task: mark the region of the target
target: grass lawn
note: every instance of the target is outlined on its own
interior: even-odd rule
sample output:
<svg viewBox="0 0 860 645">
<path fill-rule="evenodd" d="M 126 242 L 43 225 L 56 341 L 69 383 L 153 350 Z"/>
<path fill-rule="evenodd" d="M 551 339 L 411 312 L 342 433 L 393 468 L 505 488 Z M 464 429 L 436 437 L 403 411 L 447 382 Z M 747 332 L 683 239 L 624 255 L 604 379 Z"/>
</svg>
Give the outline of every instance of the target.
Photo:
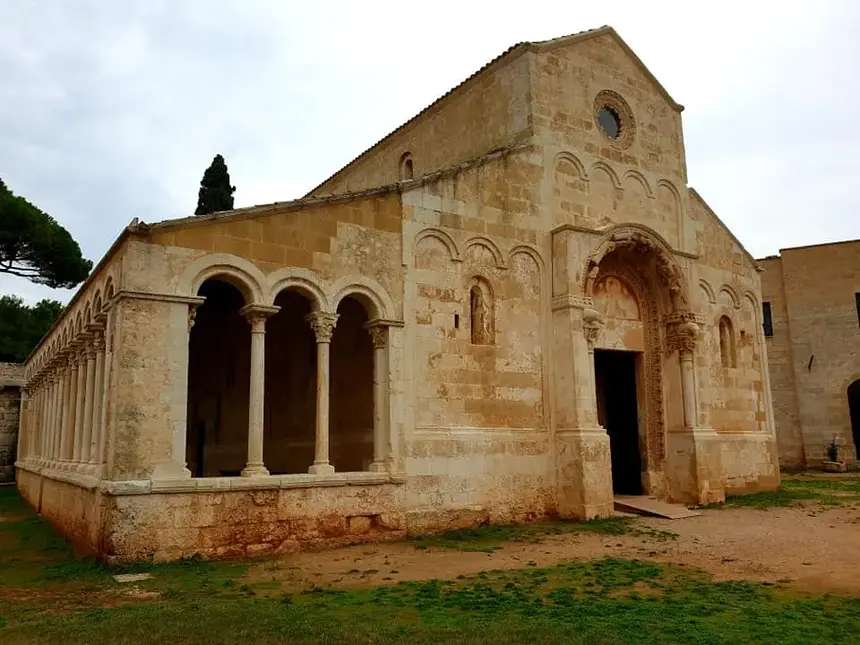
<svg viewBox="0 0 860 645">
<path fill-rule="evenodd" d="M 356 590 L 311 587 L 298 594 L 285 594 L 278 580 L 243 582 L 247 562 L 213 563 L 193 559 L 164 566 L 142 563 L 114 570 L 73 556 L 51 528 L 32 515 L 11 488 L 0 488 L 0 643 L 126 644 L 139 643 L 203 644 L 236 643 L 402 643 L 411 645 L 457 643 L 525 643 L 558 644 L 777 643 L 860 643 L 860 599 L 834 595 L 799 595 L 780 585 L 714 581 L 704 572 L 642 561 L 611 558 L 539 568 L 487 572 L 451 580 L 402 583 L 395 586 Z M 511 528 L 489 530 L 490 535 L 462 533 L 415 543 L 439 545 L 445 541 L 491 545 L 500 539 L 539 539 L 539 535 L 554 532 L 549 523 L 522 537 Z M 559 530 L 630 531 L 629 523 L 610 521 L 604 525 L 561 523 Z M 144 570 L 154 574 L 154 579 L 125 585 L 114 582 L 113 573 Z"/>
</svg>

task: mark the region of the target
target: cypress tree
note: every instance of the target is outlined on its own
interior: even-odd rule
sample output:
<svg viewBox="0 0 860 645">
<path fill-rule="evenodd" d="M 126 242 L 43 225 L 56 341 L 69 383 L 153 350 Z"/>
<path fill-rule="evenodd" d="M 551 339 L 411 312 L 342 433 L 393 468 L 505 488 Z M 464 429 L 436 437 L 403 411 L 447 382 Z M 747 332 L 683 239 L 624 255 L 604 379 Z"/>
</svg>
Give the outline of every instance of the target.
<svg viewBox="0 0 860 645">
<path fill-rule="evenodd" d="M 198 204 L 194 215 L 204 215 L 215 212 L 232 210 L 234 202 L 233 195 L 235 187 L 230 184 L 230 178 L 227 166 L 222 155 L 218 154 L 214 158 L 211 164 L 206 170 L 201 181 L 198 197 Z"/>
</svg>

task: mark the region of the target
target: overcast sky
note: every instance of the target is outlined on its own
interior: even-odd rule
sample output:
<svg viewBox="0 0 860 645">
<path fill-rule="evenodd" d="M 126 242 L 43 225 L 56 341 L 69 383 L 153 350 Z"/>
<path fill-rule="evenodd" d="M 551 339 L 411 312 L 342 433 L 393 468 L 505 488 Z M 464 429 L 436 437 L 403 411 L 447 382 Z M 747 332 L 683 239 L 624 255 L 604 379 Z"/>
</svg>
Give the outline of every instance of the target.
<svg viewBox="0 0 860 645">
<path fill-rule="evenodd" d="M 10 188 L 55 217 L 79 241 L 86 256 L 97 262 L 121 230 L 134 216 L 149 222 L 190 215 L 195 207 L 200 177 L 216 152 L 225 155 L 236 190 L 236 207 L 297 198 L 515 42 L 552 38 L 610 23 L 686 110 L 683 114 L 689 180 L 753 255 L 760 257 L 787 247 L 860 237 L 860 72 L 860 2 L 760 0 L 706 2 L 497 0 L 485 2 L 434 0 L 430 2 L 241 0 L 1 0 L 0 5 L 0 175 Z M 0 276 L 0 292 L 19 294 L 29 301 L 48 296 L 67 301 L 72 292 L 46 289 L 18 279 Z"/>
</svg>

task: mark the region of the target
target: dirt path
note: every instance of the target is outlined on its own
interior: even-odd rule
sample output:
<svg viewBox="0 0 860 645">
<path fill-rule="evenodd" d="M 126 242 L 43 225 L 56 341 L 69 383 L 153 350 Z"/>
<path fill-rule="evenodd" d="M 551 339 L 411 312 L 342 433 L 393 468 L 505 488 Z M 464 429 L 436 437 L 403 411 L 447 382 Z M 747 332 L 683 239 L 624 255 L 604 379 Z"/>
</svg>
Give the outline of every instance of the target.
<svg viewBox="0 0 860 645">
<path fill-rule="evenodd" d="M 278 580 L 289 590 L 298 591 L 312 585 L 350 588 L 391 584 L 406 580 L 447 579 L 493 569 L 509 569 L 527 566 L 547 566 L 564 561 L 600 558 L 606 556 L 646 559 L 697 567 L 709 571 L 718 579 L 746 579 L 760 581 L 791 581 L 796 588 L 811 591 L 827 591 L 860 594 L 860 505 L 822 509 L 818 506 L 783 508 L 764 510 L 741 508 L 705 510 L 701 516 L 679 520 L 636 519 L 636 525 L 676 533 L 677 539 L 661 539 L 652 535 L 612 535 L 576 533 L 547 537 L 539 543 L 505 543 L 501 549 L 489 554 L 439 548 L 417 549 L 415 543 L 405 542 L 354 546 L 323 552 L 296 554 L 253 566 L 247 575 L 249 581 Z"/>
</svg>

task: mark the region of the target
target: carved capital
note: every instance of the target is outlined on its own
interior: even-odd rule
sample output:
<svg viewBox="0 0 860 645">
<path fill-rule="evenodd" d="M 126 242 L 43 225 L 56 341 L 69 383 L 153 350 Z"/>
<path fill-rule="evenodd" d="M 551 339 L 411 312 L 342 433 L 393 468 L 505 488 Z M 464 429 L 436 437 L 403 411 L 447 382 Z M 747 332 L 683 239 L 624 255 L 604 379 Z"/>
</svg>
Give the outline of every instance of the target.
<svg viewBox="0 0 860 645">
<path fill-rule="evenodd" d="M 691 319 L 682 319 L 669 325 L 667 331 L 667 349 L 669 353 L 676 351 L 680 352 L 682 356 L 691 354 L 695 350 L 700 330 L 699 324 Z"/>
<path fill-rule="evenodd" d="M 306 316 L 305 319 L 310 325 L 315 334 L 317 343 L 330 343 L 336 323 L 338 319 L 338 314 L 316 311 Z"/>
<path fill-rule="evenodd" d="M 585 308 L 583 311 L 583 317 L 582 328 L 589 351 L 593 350 L 600 333 L 604 326 L 605 322 L 602 315 L 593 308 Z"/>
<path fill-rule="evenodd" d="M 372 341 L 374 349 L 381 349 L 387 347 L 388 329 L 384 326 L 377 325 L 368 328 Z"/>
<path fill-rule="evenodd" d="M 189 304 L 187 318 L 187 329 L 189 334 L 195 323 L 197 309 L 199 305 L 196 303 L 192 303 L 194 304 Z"/>
<path fill-rule="evenodd" d="M 278 312 L 281 308 L 274 306 L 252 305 L 246 305 L 239 310 L 239 313 L 244 316 L 251 326 L 253 333 L 265 333 L 265 323 L 268 318 Z"/>
</svg>

